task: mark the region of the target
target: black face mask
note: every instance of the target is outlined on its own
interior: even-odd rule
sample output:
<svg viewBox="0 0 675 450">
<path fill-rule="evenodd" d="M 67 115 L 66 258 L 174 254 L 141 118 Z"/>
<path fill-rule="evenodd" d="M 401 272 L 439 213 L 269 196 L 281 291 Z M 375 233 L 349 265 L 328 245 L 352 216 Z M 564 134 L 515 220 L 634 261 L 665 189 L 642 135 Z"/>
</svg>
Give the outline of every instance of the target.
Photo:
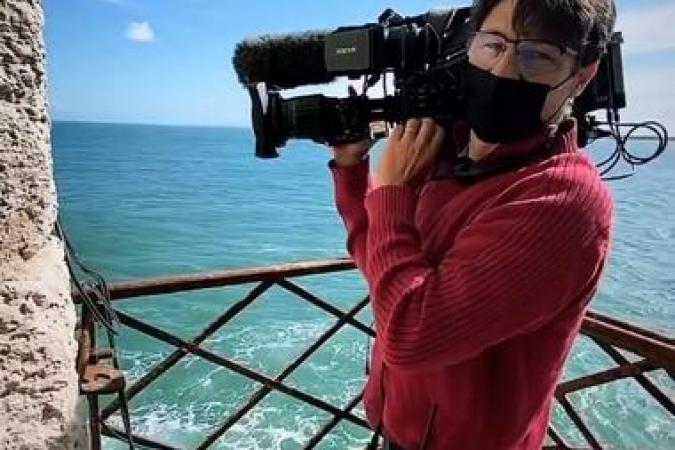
<svg viewBox="0 0 675 450">
<path fill-rule="evenodd" d="M 478 138 L 485 142 L 492 143 L 512 143 L 534 135 L 544 124 L 541 118 L 541 113 L 548 94 L 552 90 L 556 88 L 544 84 L 498 77 L 487 71 L 478 68 L 468 63 L 462 86 L 462 91 L 466 103 L 468 123 Z"/>
</svg>

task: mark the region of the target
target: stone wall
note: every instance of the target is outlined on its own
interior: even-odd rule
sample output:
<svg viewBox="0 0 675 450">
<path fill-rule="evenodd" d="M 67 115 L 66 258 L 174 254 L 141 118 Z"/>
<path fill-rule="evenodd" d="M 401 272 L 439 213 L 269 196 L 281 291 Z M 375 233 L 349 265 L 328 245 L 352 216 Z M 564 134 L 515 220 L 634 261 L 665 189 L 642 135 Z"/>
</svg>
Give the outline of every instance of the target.
<svg viewBox="0 0 675 450">
<path fill-rule="evenodd" d="M 49 120 L 47 111 L 45 51 L 42 33 L 43 21 L 42 8 L 38 0 L 0 0 L 0 374 L 0 449 L 56 449 L 83 448 L 82 425 L 75 417 L 78 394 L 77 377 L 74 366 L 76 347 L 74 331 L 76 316 L 69 292 L 69 277 L 64 263 L 62 243 L 53 234 L 57 205 L 52 169 Z"/>
</svg>

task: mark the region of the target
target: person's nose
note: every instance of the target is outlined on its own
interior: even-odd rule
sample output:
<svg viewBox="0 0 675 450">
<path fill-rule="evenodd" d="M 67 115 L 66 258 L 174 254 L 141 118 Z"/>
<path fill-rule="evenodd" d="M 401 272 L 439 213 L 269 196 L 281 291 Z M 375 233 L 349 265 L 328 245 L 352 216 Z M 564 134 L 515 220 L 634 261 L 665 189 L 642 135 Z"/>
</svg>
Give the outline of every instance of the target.
<svg viewBox="0 0 675 450">
<path fill-rule="evenodd" d="M 516 59 L 516 52 L 515 45 L 507 45 L 505 50 L 491 70 L 492 74 L 503 78 L 518 79 L 520 75 L 519 74 Z"/>
</svg>

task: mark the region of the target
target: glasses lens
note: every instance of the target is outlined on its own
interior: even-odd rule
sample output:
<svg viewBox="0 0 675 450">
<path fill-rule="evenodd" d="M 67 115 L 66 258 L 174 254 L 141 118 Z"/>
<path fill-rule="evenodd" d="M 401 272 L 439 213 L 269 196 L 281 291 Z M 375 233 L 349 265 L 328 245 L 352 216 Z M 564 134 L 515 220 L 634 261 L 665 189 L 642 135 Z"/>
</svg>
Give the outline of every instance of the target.
<svg viewBox="0 0 675 450">
<path fill-rule="evenodd" d="M 565 56 L 559 47 L 547 43 L 532 41 L 521 41 L 518 45 L 516 50 L 517 60 L 520 70 L 524 78 L 533 81 L 547 81 L 559 74 L 565 69 Z"/>
<path fill-rule="evenodd" d="M 487 70 L 491 69 L 499 59 L 506 47 L 506 42 L 503 37 L 495 34 L 478 32 L 474 34 L 470 43 L 468 51 L 469 61 L 477 67 Z"/>
<path fill-rule="evenodd" d="M 516 64 L 520 75 L 526 80 L 548 84 L 557 79 L 561 74 L 572 70 L 574 58 L 557 46 L 546 42 L 533 40 L 518 40 L 516 46 Z M 468 43 L 468 54 L 469 62 L 479 68 L 486 70 L 492 70 L 503 56 L 509 43 L 504 37 L 497 33 L 485 32 L 476 32 Z"/>
</svg>

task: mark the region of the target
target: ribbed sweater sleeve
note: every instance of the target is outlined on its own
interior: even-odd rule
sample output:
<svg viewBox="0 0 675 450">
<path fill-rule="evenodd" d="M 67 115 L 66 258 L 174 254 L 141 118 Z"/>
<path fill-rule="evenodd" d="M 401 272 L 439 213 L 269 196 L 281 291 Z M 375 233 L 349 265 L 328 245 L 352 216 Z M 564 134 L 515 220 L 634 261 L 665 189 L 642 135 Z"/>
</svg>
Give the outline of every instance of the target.
<svg viewBox="0 0 675 450">
<path fill-rule="evenodd" d="M 378 336 L 386 364 L 405 370 L 421 370 L 459 363 L 502 341 L 545 325 L 597 278 L 605 259 L 611 215 L 611 200 L 606 190 L 587 167 L 577 171 L 556 168 L 519 182 L 516 191 L 505 200 L 480 212 L 458 235 L 440 263 L 432 265 L 425 257 L 414 221 L 417 197 L 411 188 L 388 186 L 372 191 L 365 200 L 368 225 L 365 273 L 369 284 Z M 359 215 L 359 223 L 365 227 L 366 219 Z"/>
<path fill-rule="evenodd" d="M 367 158 L 356 166 L 348 167 L 340 167 L 332 160 L 329 165 L 333 175 L 336 206 L 347 230 L 347 250 L 360 271 L 365 274 L 367 255 L 367 248 L 368 218 L 364 205 L 364 201 L 368 187 L 369 163 Z"/>
</svg>

